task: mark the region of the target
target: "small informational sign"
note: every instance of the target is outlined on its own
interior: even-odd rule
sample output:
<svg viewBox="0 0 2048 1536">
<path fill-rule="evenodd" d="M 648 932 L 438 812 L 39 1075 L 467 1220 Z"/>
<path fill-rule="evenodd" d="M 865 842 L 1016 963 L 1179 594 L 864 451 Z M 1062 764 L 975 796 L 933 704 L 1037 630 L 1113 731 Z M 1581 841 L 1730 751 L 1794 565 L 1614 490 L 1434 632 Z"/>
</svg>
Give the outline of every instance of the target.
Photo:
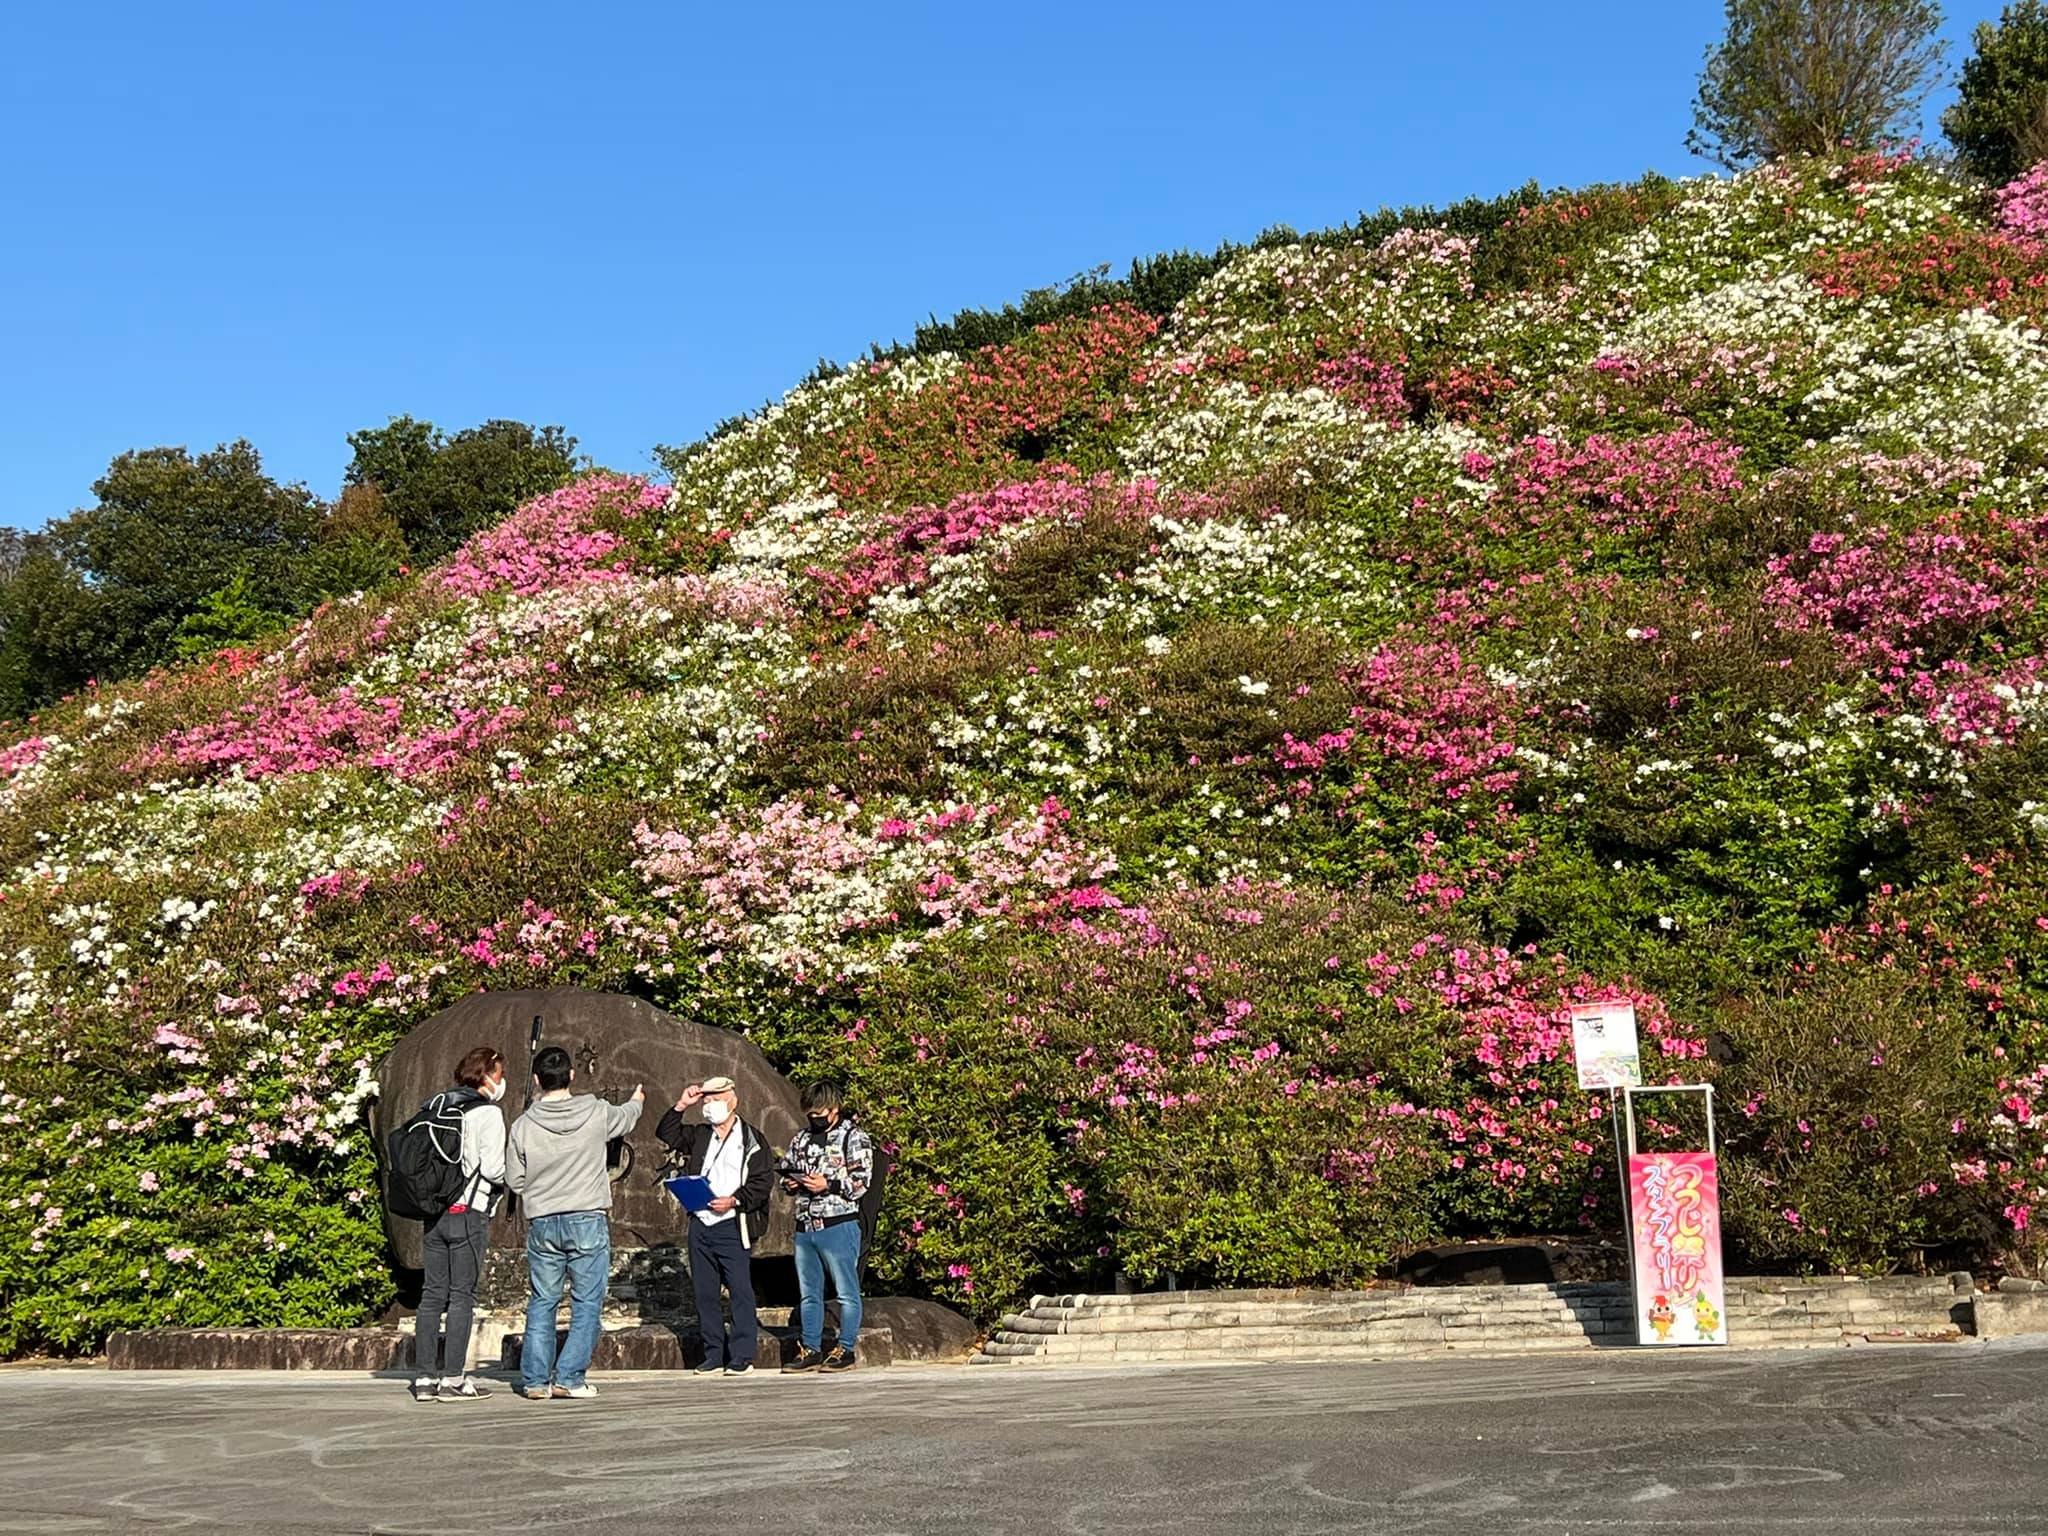
<svg viewBox="0 0 2048 1536">
<path fill-rule="evenodd" d="M 1587 1090 L 1639 1086 L 1643 1083 L 1634 1004 L 1628 1001 L 1573 1005 L 1570 1010 L 1578 1085 Z"/>
<path fill-rule="evenodd" d="M 1708 1152 L 1634 1153 L 1628 1160 L 1636 1319 L 1640 1344 L 1666 1346 L 1727 1344 L 1716 1158 Z"/>
</svg>

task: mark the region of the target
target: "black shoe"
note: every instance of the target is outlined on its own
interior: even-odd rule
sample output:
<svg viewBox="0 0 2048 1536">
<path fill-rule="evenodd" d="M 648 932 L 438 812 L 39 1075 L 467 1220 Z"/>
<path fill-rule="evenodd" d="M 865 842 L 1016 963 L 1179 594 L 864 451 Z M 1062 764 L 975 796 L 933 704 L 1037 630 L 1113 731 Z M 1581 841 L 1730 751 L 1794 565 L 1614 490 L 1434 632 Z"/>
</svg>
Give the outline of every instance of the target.
<svg viewBox="0 0 2048 1536">
<path fill-rule="evenodd" d="M 754 1362 L 748 1361 L 728 1364 L 724 1369 L 724 1374 L 729 1377 L 736 1377 L 745 1376 L 753 1373 L 755 1369 Z"/>
<path fill-rule="evenodd" d="M 435 1400 L 444 1402 L 451 1401 L 478 1400 L 489 1397 L 492 1393 L 490 1389 L 479 1384 L 472 1378 L 466 1376 L 457 1380 L 444 1380 L 439 1384 Z"/>
<path fill-rule="evenodd" d="M 715 1375 L 723 1373 L 725 1369 L 724 1363 L 707 1358 L 692 1369 L 693 1373 L 700 1375 Z"/>
<path fill-rule="evenodd" d="M 795 1355 L 782 1366 L 782 1372 L 788 1374 L 809 1372 L 818 1369 L 824 1362 L 825 1357 L 818 1352 L 799 1346 Z"/>
<path fill-rule="evenodd" d="M 848 1370 L 856 1367 L 855 1353 L 844 1346 L 836 1345 L 833 1349 L 825 1355 L 820 1367 L 825 1372 L 836 1372 Z"/>
</svg>

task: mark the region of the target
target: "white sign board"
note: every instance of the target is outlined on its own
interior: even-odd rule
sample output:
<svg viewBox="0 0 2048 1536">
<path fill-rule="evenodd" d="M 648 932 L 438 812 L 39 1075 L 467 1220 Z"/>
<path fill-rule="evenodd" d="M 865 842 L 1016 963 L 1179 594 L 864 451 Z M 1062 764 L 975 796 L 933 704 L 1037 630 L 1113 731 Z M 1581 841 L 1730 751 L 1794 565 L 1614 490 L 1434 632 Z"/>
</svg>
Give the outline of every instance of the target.
<svg viewBox="0 0 2048 1536">
<path fill-rule="evenodd" d="M 1634 1006 L 1630 1001 L 1573 1005 L 1570 1009 L 1578 1083 L 1582 1089 L 1595 1090 L 1627 1086 L 1641 1086 L 1643 1082 Z"/>
</svg>

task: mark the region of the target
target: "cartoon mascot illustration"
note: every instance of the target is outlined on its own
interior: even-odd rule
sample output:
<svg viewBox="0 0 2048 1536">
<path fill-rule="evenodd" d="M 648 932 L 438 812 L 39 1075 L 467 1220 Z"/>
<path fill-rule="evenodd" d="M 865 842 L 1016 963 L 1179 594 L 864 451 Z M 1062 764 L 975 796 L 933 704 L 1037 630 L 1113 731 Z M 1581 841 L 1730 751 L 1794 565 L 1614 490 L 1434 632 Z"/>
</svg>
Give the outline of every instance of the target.
<svg viewBox="0 0 2048 1536">
<path fill-rule="evenodd" d="M 1675 1314 L 1666 1296 L 1662 1294 L 1654 1296 L 1653 1304 L 1646 1315 L 1653 1328 L 1658 1342 L 1666 1341 L 1675 1320 Z"/>
<path fill-rule="evenodd" d="M 1705 1341 L 1714 1340 L 1718 1335 L 1721 1325 L 1721 1315 L 1718 1309 L 1702 1290 L 1694 1299 L 1693 1308 L 1697 1339 Z"/>
</svg>

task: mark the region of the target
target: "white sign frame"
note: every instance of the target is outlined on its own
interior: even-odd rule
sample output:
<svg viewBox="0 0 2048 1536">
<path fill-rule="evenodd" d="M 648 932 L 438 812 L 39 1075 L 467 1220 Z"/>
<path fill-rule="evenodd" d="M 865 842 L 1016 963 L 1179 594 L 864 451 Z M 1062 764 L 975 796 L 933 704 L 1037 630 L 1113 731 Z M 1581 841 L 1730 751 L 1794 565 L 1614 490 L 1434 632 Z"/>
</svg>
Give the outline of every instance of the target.
<svg viewBox="0 0 2048 1536">
<path fill-rule="evenodd" d="M 1569 1007 L 1578 1087 L 1587 1091 L 1639 1088 L 1644 1084 L 1635 1008 L 1632 1001 L 1573 1004 Z"/>
</svg>

